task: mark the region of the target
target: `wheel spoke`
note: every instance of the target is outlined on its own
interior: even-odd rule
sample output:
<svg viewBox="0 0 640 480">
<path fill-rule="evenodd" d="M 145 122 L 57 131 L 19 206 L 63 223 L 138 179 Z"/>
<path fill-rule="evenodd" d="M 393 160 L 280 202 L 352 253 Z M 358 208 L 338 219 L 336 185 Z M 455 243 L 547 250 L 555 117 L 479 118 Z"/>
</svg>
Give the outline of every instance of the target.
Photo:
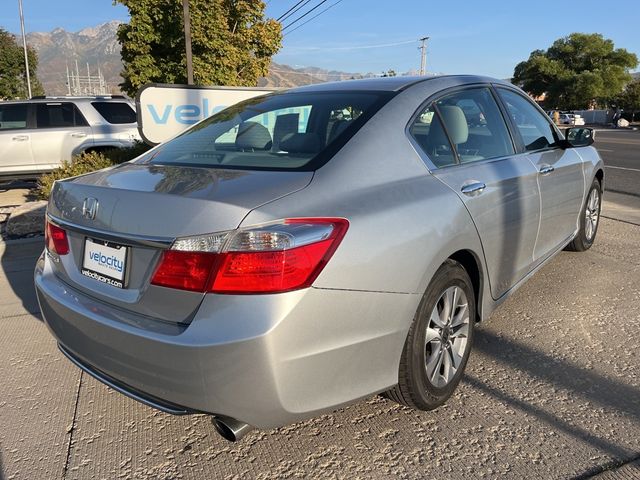
<svg viewBox="0 0 640 480">
<path fill-rule="evenodd" d="M 454 330 L 450 337 L 453 339 L 463 337 L 465 338 L 468 337 L 469 330 L 469 326 L 468 322 L 462 324 L 457 328 Z"/>
<path fill-rule="evenodd" d="M 443 359 L 443 351 L 440 347 L 437 352 L 433 353 L 427 364 L 427 374 L 432 383 L 437 386 L 435 382 L 435 378 L 439 373 L 442 363 Z"/>
<path fill-rule="evenodd" d="M 460 355 L 452 348 L 449 353 L 451 357 L 451 361 L 454 368 L 454 373 L 458 369 L 462 362 L 462 356 Z"/>
<path fill-rule="evenodd" d="M 460 305 L 458 311 L 455 315 L 451 322 L 451 326 L 454 327 L 460 326 L 468 320 L 468 305 L 469 304 L 465 303 Z"/>
<path fill-rule="evenodd" d="M 443 306 L 440 316 L 441 319 L 444 324 L 447 324 L 450 318 L 453 307 L 452 302 L 452 293 L 451 289 L 447 289 L 442 296 Z"/>
<path fill-rule="evenodd" d="M 430 322 L 430 326 L 434 325 L 438 327 L 444 327 L 444 323 L 438 311 L 437 304 L 436 305 L 431 313 Z"/>
<path fill-rule="evenodd" d="M 446 384 L 449 382 L 455 373 L 455 369 L 453 365 L 453 361 L 451 356 L 451 352 L 448 349 L 443 352 L 443 358 L 442 362 L 443 368 L 443 376 Z"/>
<path fill-rule="evenodd" d="M 437 330 L 433 328 L 427 328 L 426 332 L 425 343 L 426 344 L 428 344 L 432 342 L 437 340 L 439 342 L 441 341 L 440 332 Z"/>
</svg>

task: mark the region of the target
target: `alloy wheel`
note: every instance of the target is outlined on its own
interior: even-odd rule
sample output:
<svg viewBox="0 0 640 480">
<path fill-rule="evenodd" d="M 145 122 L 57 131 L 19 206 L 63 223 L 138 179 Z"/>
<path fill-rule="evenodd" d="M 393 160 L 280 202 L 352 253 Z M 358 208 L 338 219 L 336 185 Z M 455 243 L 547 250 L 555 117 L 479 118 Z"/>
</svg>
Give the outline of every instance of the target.
<svg viewBox="0 0 640 480">
<path fill-rule="evenodd" d="M 425 366 L 428 380 L 437 388 L 445 387 L 454 377 L 461 365 L 465 354 L 470 326 L 469 306 L 467 297 L 463 289 L 457 286 L 451 286 L 444 291 L 436 303 L 431 314 L 425 337 Z"/>
</svg>

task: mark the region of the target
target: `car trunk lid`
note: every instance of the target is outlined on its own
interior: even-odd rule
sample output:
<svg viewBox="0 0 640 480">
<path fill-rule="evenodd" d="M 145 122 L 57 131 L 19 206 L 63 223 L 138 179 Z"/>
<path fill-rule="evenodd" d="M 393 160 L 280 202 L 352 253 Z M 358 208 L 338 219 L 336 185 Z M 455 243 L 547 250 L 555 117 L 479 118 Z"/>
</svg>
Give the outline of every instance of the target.
<svg viewBox="0 0 640 480">
<path fill-rule="evenodd" d="M 311 180 L 313 172 L 257 171 L 147 165 L 124 164 L 117 167 L 55 183 L 47 211 L 51 219 L 67 231 L 70 254 L 61 256 L 58 262 L 53 262 L 57 275 L 70 285 L 99 300 L 123 309 L 169 322 L 188 323 L 202 300 L 204 294 L 155 286 L 149 283 L 163 251 L 176 238 L 235 229 L 251 209 L 304 188 Z M 124 289 L 105 282 L 96 279 L 103 271 L 87 258 L 97 250 L 115 253 L 124 264 L 122 282 Z M 122 256 L 117 252 L 121 245 Z"/>
</svg>

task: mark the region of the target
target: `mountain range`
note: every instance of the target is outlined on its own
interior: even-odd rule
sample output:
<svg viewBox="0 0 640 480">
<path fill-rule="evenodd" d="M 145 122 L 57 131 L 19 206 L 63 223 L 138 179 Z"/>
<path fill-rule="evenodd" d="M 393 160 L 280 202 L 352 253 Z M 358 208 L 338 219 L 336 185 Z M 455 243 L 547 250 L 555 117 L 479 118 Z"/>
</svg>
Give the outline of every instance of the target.
<svg viewBox="0 0 640 480">
<path fill-rule="evenodd" d="M 121 93 L 118 85 L 121 81 L 122 62 L 120 55 L 120 47 L 116 35 L 119 21 L 112 21 L 75 32 L 69 32 L 61 28 L 57 28 L 50 32 L 35 32 L 27 34 L 27 43 L 37 51 L 39 59 L 37 74 L 47 95 L 64 95 L 68 93 L 67 80 L 67 68 L 72 72 L 77 71 L 81 75 L 87 75 L 88 68 L 91 75 L 97 75 L 99 70 L 107 84 L 109 93 Z M 373 74 L 365 74 L 326 70 L 314 67 L 295 69 L 286 65 L 272 63 L 268 76 L 258 80 L 260 87 L 291 87 L 329 81 L 334 81 L 373 76 Z"/>
</svg>

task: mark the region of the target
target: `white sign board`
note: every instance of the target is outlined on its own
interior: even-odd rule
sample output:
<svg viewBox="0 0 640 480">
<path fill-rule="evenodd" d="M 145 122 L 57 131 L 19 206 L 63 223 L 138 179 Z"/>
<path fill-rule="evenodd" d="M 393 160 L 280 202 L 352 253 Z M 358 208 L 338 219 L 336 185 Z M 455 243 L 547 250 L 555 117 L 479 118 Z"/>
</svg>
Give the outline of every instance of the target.
<svg viewBox="0 0 640 480">
<path fill-rule="evenodd" d="M 192 125 L 238 102 L 275 91 L 271 89 L 233 87 L 205 87 L 182 85 L 158 84 L 148 84 L 141 88 L 136 95 L 136 101 L 138 129 L 145 142 L 153 145 L 161 143 L 173 137 Z"/>
</svg>

